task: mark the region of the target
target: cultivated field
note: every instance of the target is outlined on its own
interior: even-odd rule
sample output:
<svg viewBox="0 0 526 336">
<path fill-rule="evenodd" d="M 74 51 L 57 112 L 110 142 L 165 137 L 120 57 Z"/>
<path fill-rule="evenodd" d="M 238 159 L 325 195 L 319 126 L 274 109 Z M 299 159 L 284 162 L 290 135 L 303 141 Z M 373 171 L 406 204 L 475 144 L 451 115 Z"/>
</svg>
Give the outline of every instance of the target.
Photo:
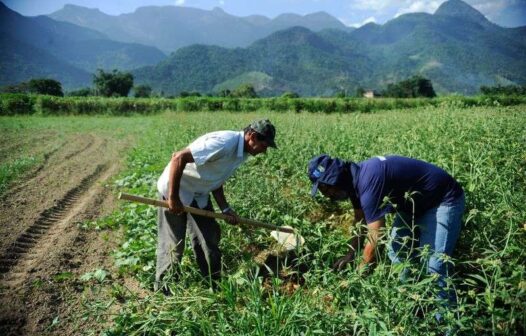
<svg viewBox="0 0 526 336">
<path fill-rule="evenodd" d="M 55 334 L 160 335 L 231 334 L 252 335 L 440 335 L 448 325 L 455 325 L 459 334 L 522 335 L 526 327 L 526 282 L 525 278 L 526 204 L 526 104 L 509 107 L 454 107 L 430 105 L 414 109 L 379 111 L 374 113 L 180 112 L 149 116 L 117 117 L 0 117 L 0 189 L 2 200 L 0 220 L 1 332 L 8 334 Z M 351 204 L 334 205 L 309 196 L 310 187 L 305 168 L 310 157 L 322 153 L 359 161 L 375 155 L 398 154 L 423 159 L 443 167 L 459 180 L 466 191 L 467 205 L 462 234 L 454 257 L 459 305 L 448 314 L 443 325 L 435 324 L 432 279 L 422 274 L 401 285 L 398 280 L 399 269 L 391 266 L 382 250 L 377 268 L 358 273 L 353 266 L 338 274 L 329 270 L 333 262 L 347 251 Z M 240 215 L 279 225 L 292 225 L 307 239 L 295 266 L 283 269 L 277 277 L 261 276 L 269 271 L 257 264 L 271 253 L 273 241 L 267 232 L 222 225 L 223 277 L 219 291 L 213 293 L 199 275 L 190 248 L 184 254 L 181 279 L 167 283 L 173 293 L 172 297 L 151 291 L 155 269 L 156 208 L 114 201 L 119 190 L 155 198 L 155 182 L 173 152 L 207 131 L 242 128 L 255 118 L 268 117 L 277 127 L 277 149 L 249 160 L 224 186 L 231 205 Z"/>
</svg>

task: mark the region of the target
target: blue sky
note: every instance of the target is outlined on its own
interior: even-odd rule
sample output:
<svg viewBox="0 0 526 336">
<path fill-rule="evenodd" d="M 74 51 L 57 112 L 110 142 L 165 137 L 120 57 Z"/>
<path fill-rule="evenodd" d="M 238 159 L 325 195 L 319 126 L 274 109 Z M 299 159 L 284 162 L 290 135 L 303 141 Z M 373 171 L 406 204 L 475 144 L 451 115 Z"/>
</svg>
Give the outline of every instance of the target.
<svg viewBox="0 0 526 336">
<path fill-rule="evenodd" d="M 433 13 L 444 0 L 0 0 L 4 2 L 7 6 L 23 15 L 30 16 L 52 13 L 69 3 L 92 8 L 97 8 L 105 13 L 113 15 L 132 12 L 138 7 L 150 5 L 161 6 L 165 5 L 184 6 L 205 9 L 220 7 L 230 14 L 238 16 L 244 16 L 258 14 L 272 18 L 283 13 L 289 13 L 306 14 L 318 11 L 325 11 L 338 19 L 347 25 L 357 27 L 369 22 L 375 22 L 381 24 L 401 14 L 412 12 L 424 12 Z M 490 20 L 502 26 L 509 27 L 526 26 L 526 0 L 463 0 L 482 13 Z"/>
</svg>

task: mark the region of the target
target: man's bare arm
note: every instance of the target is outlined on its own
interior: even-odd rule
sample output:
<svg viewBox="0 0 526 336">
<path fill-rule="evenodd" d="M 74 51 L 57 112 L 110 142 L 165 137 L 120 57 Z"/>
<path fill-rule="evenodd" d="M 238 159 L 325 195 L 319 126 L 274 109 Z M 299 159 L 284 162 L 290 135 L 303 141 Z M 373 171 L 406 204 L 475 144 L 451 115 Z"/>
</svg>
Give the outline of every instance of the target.
<svg viewBox="0 0 526 336">
<path fill-rule="evenodd" d="M 191 152 L 188 148 L 183 149 L 183 150 L 173 153 L 171 160 L 171 165 L 169 175 L 168 196 L 169 210 L 175 213 L 179 214 L 183 212 L 184 208 L 179 196 L 179 191 L 181 178 L 184 170 L 187 163 L 195 162 Z"/>
<path fill-rule="evenodd" d="M 231 217 L 226 221 L 232 224 L 237 224 L 238 222 L 238 216 L 235 212 L 235 211 L 230 208 L 228 203 L 224 194 L 224 189 L 222 184 L 220 187 L 215 190 L 212 191 L 213 196 L 216 201 L 222 212 Z"/>
<path fill-rule="evenodd" d="M 350 246 L 349 250 L 347 254 L 336 261 L 333 265 L 333 270 L 339 270 L 343 269 L 346 265 L 354 259 L 356 251 L 358 250 L 361 244 L 363 233 L 363 228 L 361 223 L 364 219 L 364 214 L 362 209 L 354 209 L 354 217 L 353 221 L 352 226 L 358 226 L 358 233 L 352 237 L 349 244 Z"/>
<path fill-rule="evenodd" d="M 375 259 L 375 253 L 378 241 L 380 237 L 381 230 L 385 225 L 385 220 L 386 219 L 382 218 L 378 220 L 370 223 L 367 226 L 368 231 L 367 236 L 367 241 L 364 248 L 363 255 L 363 259 L 360 265 L 362 267 L 368 264 L 374 263 Z"/>
</svg>

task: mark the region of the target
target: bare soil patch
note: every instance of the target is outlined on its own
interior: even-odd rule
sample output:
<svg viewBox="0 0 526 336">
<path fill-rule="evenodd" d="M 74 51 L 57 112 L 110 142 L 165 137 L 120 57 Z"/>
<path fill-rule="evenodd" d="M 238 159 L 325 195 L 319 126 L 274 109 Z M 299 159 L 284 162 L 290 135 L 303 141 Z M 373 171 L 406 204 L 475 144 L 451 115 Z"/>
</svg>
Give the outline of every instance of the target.
<svg viewBox="0 0 526 336">
<path fill-rule="evenodd" d="M 89 288 L 78 280 L 82 274 L 99 269 L 112 270 L 113 264 L 110 254 L 119 243 L 120 232 L 85 230 L 79 224 L 109 214 L 114 208 L 114 197 L 108 185 L 109 179 L 117 173 L 125 143 L 94 134 L 70 135 L 60 141 L 51 136 L 41 136 L 39 147 L 45 150 L 43 163 L 27 173 L 24 179 L 3 195 L 0 207 L 0 335 L 36 335 L 96 333 L 102 326 L 91 318 L 82 319 L 83 303 L 88 299 L 105 299 L 106 293 L 91 293 Z M 114 279 L 118 282 L 129 283 L 131 279 Z"/>
</svg>

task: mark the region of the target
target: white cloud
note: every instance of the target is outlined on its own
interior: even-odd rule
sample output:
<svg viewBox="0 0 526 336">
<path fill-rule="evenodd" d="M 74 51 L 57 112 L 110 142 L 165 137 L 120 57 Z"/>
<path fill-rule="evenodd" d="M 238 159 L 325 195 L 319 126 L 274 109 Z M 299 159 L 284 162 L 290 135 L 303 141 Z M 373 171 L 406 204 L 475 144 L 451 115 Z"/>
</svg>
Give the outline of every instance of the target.
<svg viewBox="0 0 526 336">
<path fill-rule="evenodd" d="M 176 0 L 175 3 L 176 6 L 184 6 L 185 2 L 185 0 Z"/>
<path fill-rule="evenodd" d="M 495 15 L 497 15 L 505 8 L 520 0 L 463 0 L 469 5 L 488 17 Z M 398 10 L 395 17 L 397 17 L 403 14 L 410 13 L 419 12 L 434 13 L 445 0 L 407 0 Z"/>
<path fill-rule="evenodd" d="M 408 1 L 407 6 L 399 9 L 395 15 L 397 17 L 403 14 L 410 13 L 421 12 L 430 13 L 434 13 L 436 10 L 444 1 L 435 1 L 422 0 L 418 1 Z"/>
<path fill-rule="evenodd" d="M 496 14 L 501 11 L 508 6 L 513 4 L 516 1 L 510 0 L 477 0 L 475 1 L 470 1 L 472 6 L 483 14 L 488 15 Z"/>
<path fill-rule="evenodd" d="M 225 5 L 225 1 L 224 0 L 220 0 L 219 3 L 222 7 L 223 6 Z"/>
<path fill-rule="evenodd" d="M 382 21 L 408 13 L 423 12 L 432 14 L 437 10 L 439 6 L 447 0 L 346 0 L 351 13 L 362 12 L 362 15 L 370 16 L 374 15 Z M 490 19 L 498 17 L 503 10 L 519 3 L 526 3 L 526 0 L 462 0 L 477 10 Z M 345 24 L 349 26 L 356 26 L 363 23 L 356 23 L 356 17 L 354 20 L 350 19 L 339 19 Z"/>
<path fill-rule="evenodd" d="M 500 14 L 506 7 L 511 6 L 518 2 L 520 0 L 469 0 L 470 5 L 480 12 L 489 19 L 493 21 L 495 18 L 499 17 Z"/>
<path fill-rule="evenodd" d="M 353 8 L 361 10 L 372 10 L 377 11 L 382 10 L 389 7 L 400 5 L 400 3 L 405 2 L 402 0 L 393 0 L 395 1 L 389 0 L 356 0 L 349 5 Z"/>
<path fill-rule="evenodd" d="M 357 28 L 369 23 L 376 23 L 377 21 L 375 17 L 370 17 L 359 23 L 354 23 L 346 22 L 345 20 L 341 19 L 339 20 L 341 21 L 346 25 L 348 26 Z"/>
</svg>

